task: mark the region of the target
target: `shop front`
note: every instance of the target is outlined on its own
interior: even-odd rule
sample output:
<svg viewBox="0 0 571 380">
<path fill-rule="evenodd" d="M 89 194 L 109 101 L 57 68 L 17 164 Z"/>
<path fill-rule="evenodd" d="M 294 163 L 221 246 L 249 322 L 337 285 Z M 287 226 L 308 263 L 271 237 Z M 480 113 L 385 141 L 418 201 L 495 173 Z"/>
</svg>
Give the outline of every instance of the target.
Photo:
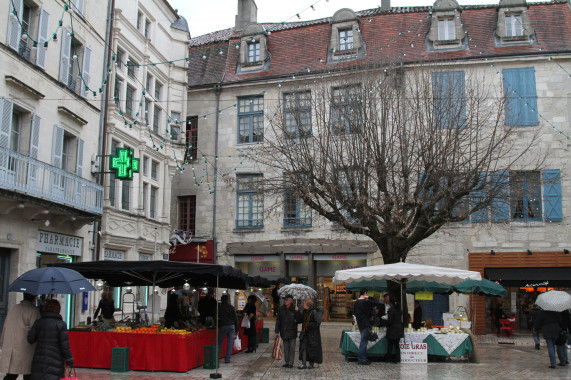
<svg viewBox="0 0 571 380">
<path fill-rule="evenodd" d="M 502 298 L 471 296 L 471 311 L 475 325 L 475 333 L 480 334 L 497 331 L 496 315 L 504 315 L 515 321 L 514 324 L 517 331 L 530 331 L 529 313 L 538 295 L 549 290 L 558 290 L 571 291 L 571 255 L 565 250 L 560 251 L 538 252 L 527 251 L 523 252 L 503 252 L 469 253 L 469 269 L 480 272 L 483 277 L 501 284 L 508 292 L 508 297 Z"/>
<path fill-rule="evenodd" d="M 36 251 L 36 264 L 37 268 L 47 267 L 48 264 L 69 263 L 77 261 L 77 257 L 81 257 L 83 250 L 83 238 L 81 237 L 53 232 L 39 230 L 38 233 Z M 65 322 L 69 325 L 74 321 L 75 297 L 68 295 L 56 295 L 56 299 L 61 303 L 61 314 Z"/>
</svg>

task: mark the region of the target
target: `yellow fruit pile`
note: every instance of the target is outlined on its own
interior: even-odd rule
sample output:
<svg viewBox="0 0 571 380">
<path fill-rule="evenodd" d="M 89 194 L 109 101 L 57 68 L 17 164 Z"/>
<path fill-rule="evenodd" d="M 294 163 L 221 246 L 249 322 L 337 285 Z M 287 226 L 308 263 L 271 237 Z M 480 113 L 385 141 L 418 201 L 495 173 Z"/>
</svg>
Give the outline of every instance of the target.
<svg viewBox="0 0 571 380">
<path fill-rule="evenodd" d="M 186 330 L 178 329 L 170 329 L 166 328 L 156 332 L 159 334 L 173 334 L 186 335 L 191 334 L 191 332 Z"/>
<path fill-rule="evenodd" d="M 117 332 L 128 333 L 132 331 L 132 327 L 130 326 L 118 326 L 112 331 Z"/>
</svg>

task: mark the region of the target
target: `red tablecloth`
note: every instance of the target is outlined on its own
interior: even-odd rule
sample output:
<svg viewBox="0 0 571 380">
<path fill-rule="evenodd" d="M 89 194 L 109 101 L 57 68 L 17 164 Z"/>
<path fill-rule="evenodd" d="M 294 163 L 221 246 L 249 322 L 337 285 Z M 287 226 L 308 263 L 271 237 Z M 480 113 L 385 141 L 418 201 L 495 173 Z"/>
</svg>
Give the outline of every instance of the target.
<svg viewBox="0 0 571 380">
<path fill-rule="evenodd" d="M 69 341 L 74 360 L 74 365 L 78 367 L 101 368 L 111 368 L 112 347 L 129 347 L 129 370 L 168 371 L 185 372 L 190 369 L 198 367 L 204 364 L 204 346 L 215 345 L 216 330 L 209 330 L 188 335 L 148 334 L 105 332 L 87 332 L 69 331 Z M 243 350 L 247 348 L 248 338 L 240 327 L 240 335 Z M 256 320 L 256 327 L 260 341 L 263 325 L 263 320 Z M 219 356 L 223 358 L 226 347 L 226 342 L 224 342 Z M 233 354 L 238 352 L 233 350 Z"/>
</svg>

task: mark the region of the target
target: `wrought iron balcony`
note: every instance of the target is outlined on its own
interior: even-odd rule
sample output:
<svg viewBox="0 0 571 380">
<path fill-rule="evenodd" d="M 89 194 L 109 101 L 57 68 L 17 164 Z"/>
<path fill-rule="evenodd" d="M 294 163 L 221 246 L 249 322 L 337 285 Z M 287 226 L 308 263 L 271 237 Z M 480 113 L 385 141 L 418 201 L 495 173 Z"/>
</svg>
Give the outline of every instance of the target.
<svg viewBox="0 0 571 380">
<path fill-rule="evenodd" d="M 97 215 L 102 215 L 103 187 L 93 182 L 54 166 L 6 148 L 0 147 L 0 189 L 11 191 L 53 202 Z"/>
</svg>

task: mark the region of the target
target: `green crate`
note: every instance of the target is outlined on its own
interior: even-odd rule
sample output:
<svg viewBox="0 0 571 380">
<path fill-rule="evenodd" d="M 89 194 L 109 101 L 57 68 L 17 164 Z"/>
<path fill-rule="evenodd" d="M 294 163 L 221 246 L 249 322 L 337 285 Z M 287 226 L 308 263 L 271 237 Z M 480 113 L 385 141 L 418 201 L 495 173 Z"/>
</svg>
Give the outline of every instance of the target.
<svg viewBox="0 0 571 380">
<path fill-rule="evenodd" d="M 262 328 L 262 334 L 261 343 L 269 343 L 269 337 L 270 333 L 269 328 Z"/>
<path fill-rule="evenodd" d="M 203 368 L 206 369 L 216 369 L 217 367 L 217 363 L 219 359 L 217 358 L 216 351 L 217 347 L 215 346 L 204 346 L 204 363 Z"/>
<path fill-rule="evenodd" d="M 111 372 L 125 372 L 129 371 L 129 347 L 113 347 L 112 349 L 111 368 Z"/>
</svg>

